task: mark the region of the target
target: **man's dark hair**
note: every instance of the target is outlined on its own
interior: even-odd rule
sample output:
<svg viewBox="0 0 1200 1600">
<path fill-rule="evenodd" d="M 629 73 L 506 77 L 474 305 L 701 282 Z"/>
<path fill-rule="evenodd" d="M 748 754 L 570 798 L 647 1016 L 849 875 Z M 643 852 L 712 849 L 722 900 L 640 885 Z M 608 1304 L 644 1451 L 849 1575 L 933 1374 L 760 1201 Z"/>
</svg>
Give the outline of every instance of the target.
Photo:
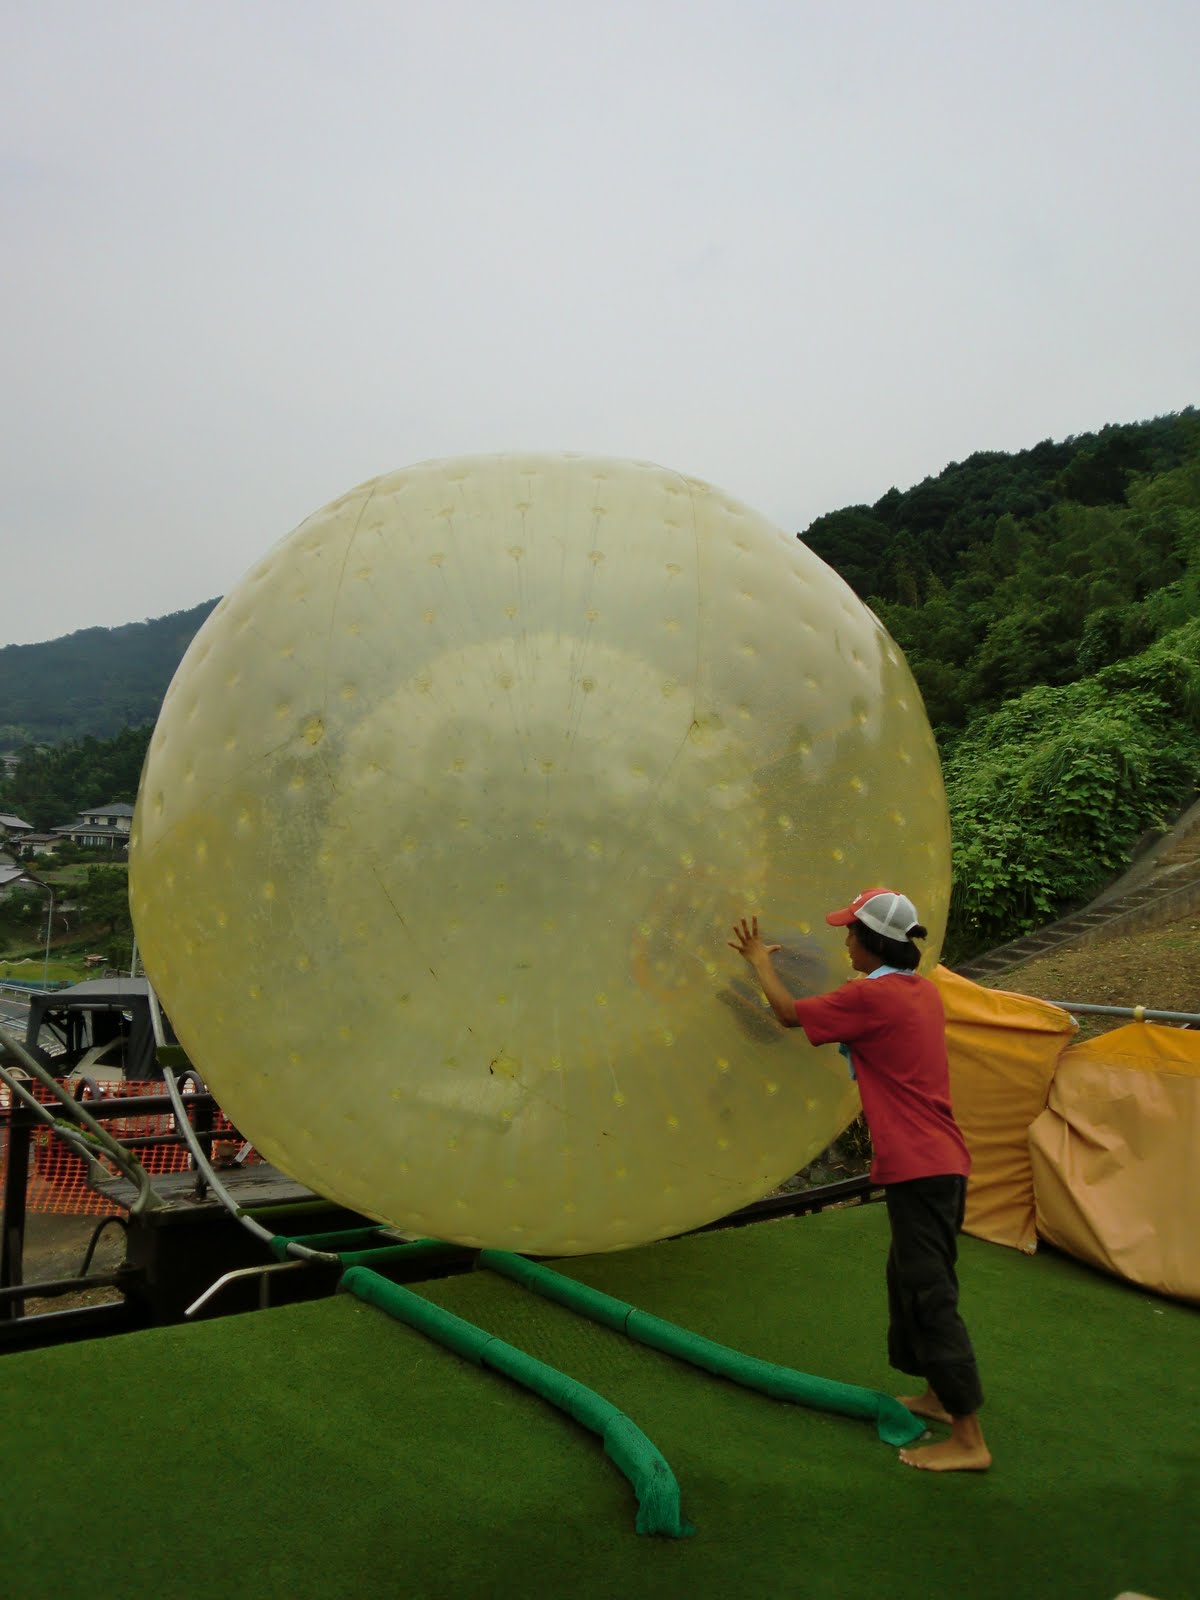
<svg viewBox="0 0 1200 1600">
<path fill-rule="evenodd" d="M 927 938 L 927 930 L 921 925 L 915 926 L 905 940 L 896 940 L 883 936 L 856 919 L 851 924 L 859 941 L 867 951 L 888 965 L 904 970 L 916 970 L 921 958 L 921 953 L 913 943 L 913 938 Z"/>
</svg>

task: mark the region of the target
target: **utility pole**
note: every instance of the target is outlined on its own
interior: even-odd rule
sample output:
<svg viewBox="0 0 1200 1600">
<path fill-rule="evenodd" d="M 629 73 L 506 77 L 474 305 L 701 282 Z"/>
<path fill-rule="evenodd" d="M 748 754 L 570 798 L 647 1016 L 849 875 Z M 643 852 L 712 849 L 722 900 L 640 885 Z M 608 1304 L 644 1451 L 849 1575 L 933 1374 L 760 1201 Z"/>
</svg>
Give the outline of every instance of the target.
<svg viewBox="0 0 1200 1600">
<path fill-rule="evenodd" d="M 48 985 L 48 970 L 51 938 L 54 901 L 54 894 L 52 886 L 30 873 L 24 872 L 21 876 L 22 881 L 27 882 L 36 887 L 46 891 L 49 897 L 47 913 L 43 966 L 43 988 Z"/>
<path fill-rule="evenodd" d="M 48 970 L 50 950 L 54 901 L 54 894 L 51 886 L 39 880 L 33 879 L 36 883 L 47 891 L 49 898 L 47 913 L 46 935 L 44 952 L 43 971 L 43 988 L 48 986 Z"/>
</svg>

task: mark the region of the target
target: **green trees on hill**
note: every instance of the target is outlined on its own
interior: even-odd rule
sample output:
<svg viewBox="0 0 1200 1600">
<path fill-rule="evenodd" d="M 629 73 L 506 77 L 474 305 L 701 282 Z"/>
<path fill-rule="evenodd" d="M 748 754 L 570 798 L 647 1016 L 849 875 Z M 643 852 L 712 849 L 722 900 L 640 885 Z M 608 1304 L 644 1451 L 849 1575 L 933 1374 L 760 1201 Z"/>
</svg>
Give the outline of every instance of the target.
<svg viewBox="0 0 1200 1600">
<path fill-rule="evenodd" d="M 892 489 L 873 507 L 852 507 L 819 519 L 801 536 L 867 600 L 907 654 L 936 730 L 950 735 L 980 713 L 1036 684 L 1067 684 L 1140 650 L 1193 614 L 1200 584 L 1200 412 L 1191 410 L 1144 424 L 1118 426 L 1060 445 L 1046 443 L 1016 455 L 979 454 L 902 494 Z"/>
<path fill-rule="evenodd" d="M 1164 824 L 1196 791 L 1200 765 L 1200 621 L 1199 617 L 1137 655 L 1069 685 L 1034 687 L 989 715 L 979 716 L 951 746 L 943 764 L 953 827 L 952 949 L 967 951 L 990 946 L 1046 922 L 1068 906 L 1086 901 L 1122 870 L 1143 831 Z"/>
<path fill-rule="evenodd" d="M 853 507 L 818 520 L 803 536 L 872 606 L 906 653 L 940 741 L 955 843 L 950 950 L 959 955 L 1014 936 L 1085 900 L 1125 866 L 1138 838 L 1194 798 L 1200 773 L 1200 504 L 1200 413 L 1189 411 L 1011 455 L 980 454 L 903 494 L 892 490 L 873 507 Z"/>
<path fill-rule="evenodd" d="M 1032 525 L 1002 518 L 991 546 L 976 545 L 963 553 L 951 582 L 930 576 L 921 604 L 880 601 L 879 615 L 907 653 L 935 725 L 948 730 L 963 726 L 970 718 L 1033 685 L 1069 683 L 1139 651 L 1193 614 L 1200 582 L 1200 452 L 1196 460 L 1167 474 L 1130 485 L 1129 500 L 1120 506 L 1088 506 L 1062 501 Z"/>
<path fill-rule="evenodd" d="M 121 728 L 155 721 L 164 693 L 188 645 L 216 602 L 210 600 L 190 609 L 159 618 L 110 629 L 90 628 L 44 643 L 0 647 L 0 749 L 14 749 L 25 743 L 61 743 L 90 735 L 99 739 L 116 734 Z"/>
<path fill-rule="evenodd" d="M 129 908 L 127 868 L 123 865 L 94 865 L 88 867 L 79 897 L 81 913 L 88 921 L 97 925 L 112 940 L 130 942 L 132 938 L 132 921 Z"/>
<path fill-rule="evenodd" d="M 0 780 L 0 810 L 15 813 L 42 831 L 74 820 L 82 809 L 117 802 L 133 804 L 152 728 L 149 724 L 135 728 L 126 728 L 109 740 L 87 737 L 54 747 L 24 746 L 19 752 L 19 760 L 14 773 Z"/>
</svg>

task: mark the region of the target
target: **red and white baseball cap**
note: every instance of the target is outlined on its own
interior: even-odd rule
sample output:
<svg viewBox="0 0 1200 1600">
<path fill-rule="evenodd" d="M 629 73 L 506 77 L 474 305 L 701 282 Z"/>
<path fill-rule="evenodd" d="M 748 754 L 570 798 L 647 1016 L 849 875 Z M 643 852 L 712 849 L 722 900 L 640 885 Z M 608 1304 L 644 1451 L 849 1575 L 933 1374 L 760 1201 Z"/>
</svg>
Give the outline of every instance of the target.
<svg viewBox="0 0 1200 1600">
<path fill-rule="evenodd" d="M 913 902 L 905 896 L 889 889 L 875 888 L 860 893 L 848 907 L 827 914 L 826 923 L 836 926 L 845 926 L 857 920 L 884 937 L 902 942 L 907 939 L 912 929 L 921 924 Z"/>
</svg>

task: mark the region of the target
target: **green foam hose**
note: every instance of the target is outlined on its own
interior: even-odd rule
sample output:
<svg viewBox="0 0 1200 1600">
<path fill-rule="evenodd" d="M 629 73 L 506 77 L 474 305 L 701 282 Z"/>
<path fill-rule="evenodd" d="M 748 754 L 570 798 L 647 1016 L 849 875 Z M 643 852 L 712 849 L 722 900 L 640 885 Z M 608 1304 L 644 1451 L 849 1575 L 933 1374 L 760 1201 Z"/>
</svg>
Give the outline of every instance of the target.
<svg viewBox="0 0 1200 1600">
<path fill-rule="evenodd" d="M 679 1485 L 666 1460 L 639 1427 L 613 1404 L 578 1381 L 364 1266 L 351 1266 L 343 1275 L 340 1286 L 475 1364 L 498 1371 L 553 1404 L 601 1438 L 606 1453 L 632 1484 L 639 1505 L 635 1526 L 638 1534 L 659 1534 L 677 1538 L 695 1531 L 682 1515 Z"/>
<path fill-rule="evenodd" d="M 891 1445 L 906 1445 L 921 1436 L 925 1426 L 896 1399 L 882 1392 L 811 1375 L 739 1352 L 568 1278 L 550 1268 L 505 1251 L 481 1250 L 477 1264 L 503 1275 L 545 1297 L 665 1353 L 764 1394 L 814 1408 L 875 1421 L 879 1438 Z"/>
</svg>

